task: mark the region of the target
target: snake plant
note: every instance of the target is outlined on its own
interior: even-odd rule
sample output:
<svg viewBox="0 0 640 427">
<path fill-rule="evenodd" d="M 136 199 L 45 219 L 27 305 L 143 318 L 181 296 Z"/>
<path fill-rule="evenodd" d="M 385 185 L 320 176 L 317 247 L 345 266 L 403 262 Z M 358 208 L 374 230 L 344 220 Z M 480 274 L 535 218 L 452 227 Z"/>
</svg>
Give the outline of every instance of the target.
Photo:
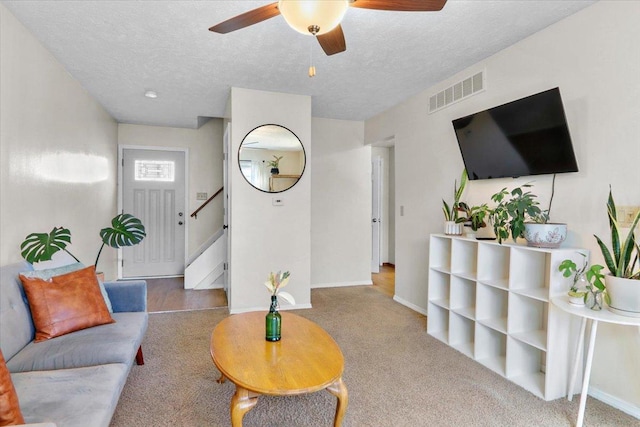
<svg viewBox="0 0 640 427">
<path fill-rule="evenodd" d="M 457 181 L 454 181 L 454 201 L 452 205 L 449 205 L 444 199 L 442 200 L 443 204 L 442 210 L 443 210 L 445 221 L 454 221 L 457 223 L 464 222 L 467 218 L 459 218 L 460 199 L 468 181 L 468 178 L 466 169 L 463 170 L 460 181 L 460 186 L 458 187 Z"/>
<path fill-rule="evenodd" d="M 634 230 L 640 219 L 640 211 L 636 214 L 632 221 L 629 232 L 623 242 L 620 237 L 620 226 L 618 221 L 615 203 L 610 188 L 607 206 L 611 236 L 611 251 L 598 236 L 594 235 L 600 248 L 606 264 L 612 276 L 624 278 L 640 280 L 640 267 L 639 263 L 640 253 L 640 247 L 638 243 L 635 239 Z"/>
</svg>

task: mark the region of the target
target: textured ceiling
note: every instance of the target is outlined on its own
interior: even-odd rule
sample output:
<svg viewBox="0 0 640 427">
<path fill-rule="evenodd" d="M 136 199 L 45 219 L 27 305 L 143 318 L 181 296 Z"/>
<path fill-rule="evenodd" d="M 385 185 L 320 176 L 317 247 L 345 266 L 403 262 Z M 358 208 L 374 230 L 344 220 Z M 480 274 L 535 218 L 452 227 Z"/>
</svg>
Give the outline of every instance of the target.
<svg viewBox="0 0 640 427">
<path fill-rule="evenodd" d="M 208 27 L 268 2 L 261 1 L 77 1 L 47 0 L 43 1 L 2 1 L 15 15 L 118 122 L 194 128 L 203 120 L 198 117 L 222 117 L 232 87 L 311 95 L 313 116 L 351 120 L 365 120 L 395 105 L 459 71 L 589 5 L 594 1 L 548 0 L 475 0 L 469 1 L 449 0 L 441 12 L 390 12 L 349 8 L 342 24 L 347 44 L 346 52 L 326 57 L 316 41 L 289 28 L 281 16 L 226 35 L 211 33 Z M 311 54 L 317 70 L 316 78 L 306 76 Z M 145 90 L 155 90 L 159 97 L 153 100 L 143 97 Z"/>
</svg>

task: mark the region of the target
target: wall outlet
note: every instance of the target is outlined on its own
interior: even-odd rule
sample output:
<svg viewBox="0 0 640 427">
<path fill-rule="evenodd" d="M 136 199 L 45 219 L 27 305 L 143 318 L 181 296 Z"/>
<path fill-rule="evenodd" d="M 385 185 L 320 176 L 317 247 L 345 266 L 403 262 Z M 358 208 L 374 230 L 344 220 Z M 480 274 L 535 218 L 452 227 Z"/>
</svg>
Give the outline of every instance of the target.
<svg viewBox="0 0 640 427">
<path fill-rule="evenodd" d="M 633 220 L 640 210 L 640 206 L 617 206 L 616 211 L 619 225 L 623 228 L 629 228 L 631 225 Z"/>
<path fill-rule="evenodd" d="M 197 192 L 196 196 L 196 200 L 207 200 L 208 198 L 208 193 L 204 192 Z"/>
</svg>

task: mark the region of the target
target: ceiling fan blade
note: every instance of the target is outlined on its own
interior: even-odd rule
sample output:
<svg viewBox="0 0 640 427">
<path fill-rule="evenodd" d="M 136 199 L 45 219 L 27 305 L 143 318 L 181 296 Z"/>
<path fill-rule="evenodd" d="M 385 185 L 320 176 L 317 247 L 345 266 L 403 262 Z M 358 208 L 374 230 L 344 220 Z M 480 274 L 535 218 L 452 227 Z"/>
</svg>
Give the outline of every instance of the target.
<svg viewBox="0 0 640 427">
<path fill-rule="evenodd" d="M 322 35 L 317 36 L 318 41 L 326 54 L 328 56 L 342 52 L 346 50 L 346 43 L 342 29 L 340 25 L 329 32 Z"/>
<path fill-rule="evenodd" d="M 352 7 L 392 11 L 438 11 L 443 8 L 447 0 L 354 0 L 348 4 Z"/>
<path fill-rule="evenodd" d="M 238 30 L 263 21 L 278 15 L 280 14 L 278 7 L 278 1 L 252 10 L 236 16 L 209 28 L 210 31 L 223 34 Z"/>
</svg>

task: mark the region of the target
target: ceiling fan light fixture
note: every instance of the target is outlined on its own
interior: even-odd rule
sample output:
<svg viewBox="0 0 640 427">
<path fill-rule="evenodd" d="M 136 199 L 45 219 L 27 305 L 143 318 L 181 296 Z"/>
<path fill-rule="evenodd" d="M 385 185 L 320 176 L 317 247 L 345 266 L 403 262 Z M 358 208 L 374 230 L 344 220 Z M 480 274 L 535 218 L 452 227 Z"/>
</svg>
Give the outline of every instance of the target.
<svg viewBox="0 0 640 427">
<path fill-rule="evenodd" d="M 348 0 L 279 0 L 278 7 L 280 12 L 290 27 L 299 32 L 306 35 L 321 35 L 331 31 L 340 24 L 348 7 Z M 320 28 L 315 34 L 310 32 L 310 28 Z"/>
</svg>

